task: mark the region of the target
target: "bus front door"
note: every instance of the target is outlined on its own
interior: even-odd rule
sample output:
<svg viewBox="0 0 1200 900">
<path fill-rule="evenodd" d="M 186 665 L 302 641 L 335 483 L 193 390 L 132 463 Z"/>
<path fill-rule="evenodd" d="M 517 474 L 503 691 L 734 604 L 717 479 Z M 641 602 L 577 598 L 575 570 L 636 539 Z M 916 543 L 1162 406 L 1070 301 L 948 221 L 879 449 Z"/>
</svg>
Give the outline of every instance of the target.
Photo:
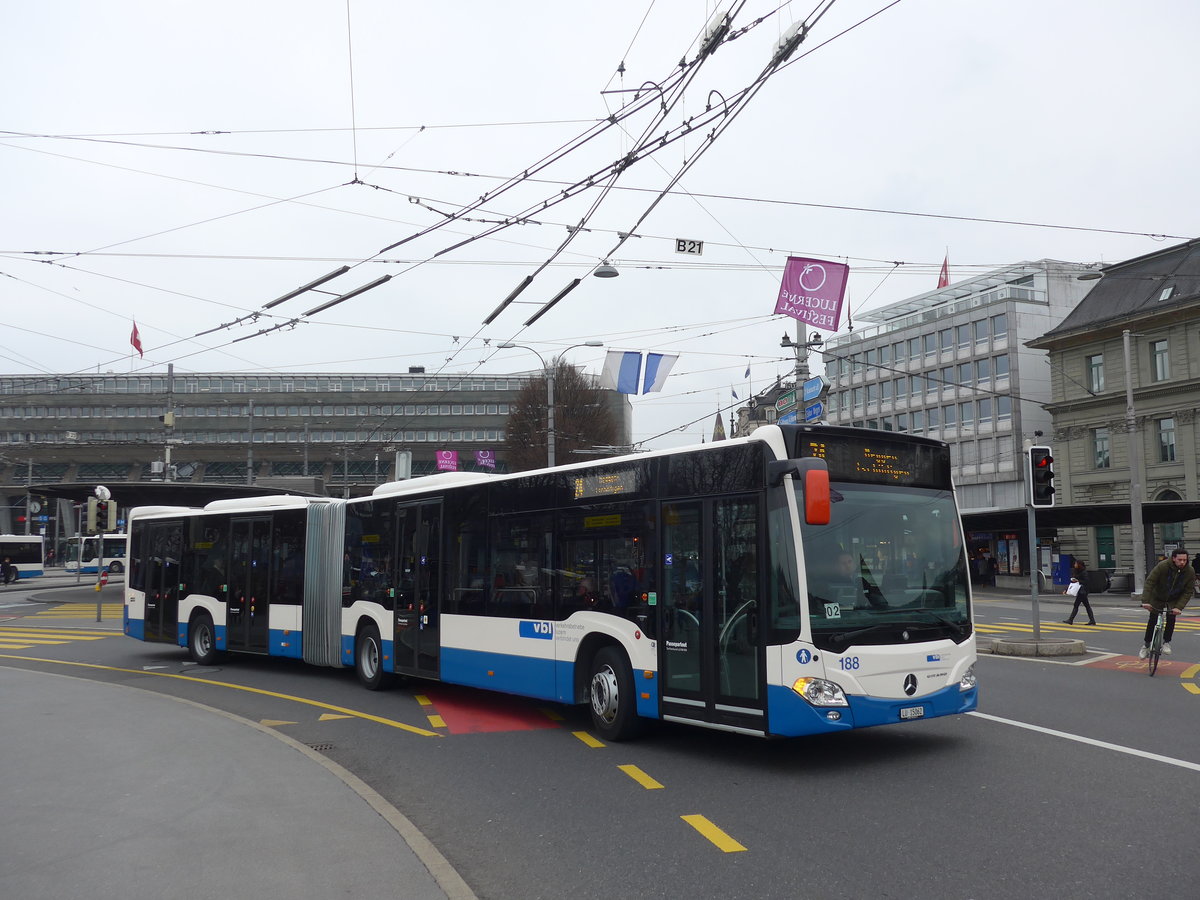
<svg viewBox="0 0 1200 900">
<path fill-rule="evenodd" d="M 437 675 L 439 671 L 439 593 L 441 585 L 441 503 L 399 505 L 397 512 L 397 532 L 394 658 L 395 672 L 407 674 Z"/>
<path fill-rule="evenodd" d="M 760 572 L 758 546 L 760 513 L 758 498 L 750 496 L 664 503 L 663 511 L 663 576 L 659 610 L 659 646 L 663 717 L 683 721 L 702 722 L 754 733 L 765 732 L 764 657 L 758 642 Z"/>
<path fill-rule="evenodd" d="M 231 524 L 231 543 L 227 600 L 227 649 L 267 653 L 269 633 L 269 586 L 271 521 L 269 517 L 254 518 L 234 518 Z"/>
<path fill-rule="evenodd" d="M 149 641 L 176 641 L 181 552 L 183 541 L 183 522 L 162 522 L 149 524 L 145 538 L 143 587 L 145 596 L 144 640 Z"/>
</svg>

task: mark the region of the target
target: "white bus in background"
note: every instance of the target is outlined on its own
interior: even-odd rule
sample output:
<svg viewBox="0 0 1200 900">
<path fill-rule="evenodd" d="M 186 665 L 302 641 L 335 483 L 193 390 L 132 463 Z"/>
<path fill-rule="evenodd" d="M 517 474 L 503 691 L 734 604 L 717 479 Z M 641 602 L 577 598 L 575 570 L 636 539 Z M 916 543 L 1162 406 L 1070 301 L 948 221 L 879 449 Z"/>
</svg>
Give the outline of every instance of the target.
<svg viewBox="0 0 1200 900">
<path fill-rule="evenodd" d="M 81 549 L 81 538 L 77 536 L 68 539 L 66 555 L 63 560 L 65 572 L 72 574 L 80 573 L 95 574 L 99 571 L 101 536 L 83 536 Z M 102 536 L 104 568 L 110 573 L 118 574 L 125 572 L 126 534 L 106 534 Z"/>
<path fill-rule="evenodd" d="M 0 535 L 0 561 L 5 560 L 15 569 L 15 575 L 10 576 L 13 580 L 40 576 L 44 575 L 44 556 L 43 537 L 39 535 Z"/>
</svg>

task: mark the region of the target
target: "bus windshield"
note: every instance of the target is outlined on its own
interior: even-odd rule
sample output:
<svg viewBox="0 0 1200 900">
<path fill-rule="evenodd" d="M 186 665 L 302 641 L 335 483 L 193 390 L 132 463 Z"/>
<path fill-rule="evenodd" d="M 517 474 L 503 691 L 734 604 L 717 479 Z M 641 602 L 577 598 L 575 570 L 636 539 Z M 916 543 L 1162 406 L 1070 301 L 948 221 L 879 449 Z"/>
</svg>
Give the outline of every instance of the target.
<svg viewBox="0 0 1200 900">
<path fill-rule="evenodd" d="M 827 526 L 802 525 L 810 620 L 815 646 L 838 653 L 855 644 L 887 644 L 950 638 L 958 644 L 971 635 L 967 565 L 961 540 L 960 523 L 951 491 L 835 482 L 831 492 L 831 520 Z"/>
</svg>

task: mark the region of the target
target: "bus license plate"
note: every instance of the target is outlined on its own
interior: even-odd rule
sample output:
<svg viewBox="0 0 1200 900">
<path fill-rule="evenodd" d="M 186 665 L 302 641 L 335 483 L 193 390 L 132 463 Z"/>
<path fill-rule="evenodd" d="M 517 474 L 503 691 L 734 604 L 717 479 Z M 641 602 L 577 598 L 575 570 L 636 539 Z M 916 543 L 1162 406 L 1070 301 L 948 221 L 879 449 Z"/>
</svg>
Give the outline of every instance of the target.
<svg viewBox="0 0 1200 900">
<path fill-rule="evenodd" d="M 900 709 L 900 719 L 907 720 L 920 718 L 925 716 L 925 710 L 924 706 L 915 706 Z"/>
</svg>

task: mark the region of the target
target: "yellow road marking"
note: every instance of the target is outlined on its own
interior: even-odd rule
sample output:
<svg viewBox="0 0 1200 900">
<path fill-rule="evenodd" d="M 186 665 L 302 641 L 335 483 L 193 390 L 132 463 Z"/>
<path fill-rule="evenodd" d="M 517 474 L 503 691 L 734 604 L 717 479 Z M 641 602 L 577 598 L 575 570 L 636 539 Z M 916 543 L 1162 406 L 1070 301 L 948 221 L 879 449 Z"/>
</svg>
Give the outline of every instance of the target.
<svg viewBox="0 0 1200 900">
<path fill-rule="evenodd" d="M 352 718 L 351 716 L 326 713 L 319 716 L 318 721 L 328 721 Z"/>
<path fill-rule="evenodd" d="M 414 699 L 422 706 L 431 706 L 432 702 L 427 696 L 423 695 L 414 695 Z"/>
<path fill-rule="evenodd" d="M 594 748 L 602 748 L 606 746 L 603 743 L 588 733 L 583 731 L 576 731 L 571 733 L 579 740 L 589 747 Z"/>
<path fill-rule="evenodd" d="M 17 638 L 15 637 L 2 636 L 0 641 L 17 640 L 30 646 L 37 645 L 57 645 L 69 643 L 69 640 L 26 637 Z"/>
<path fill-rule="evenodd" d="M 638 767 L 634 765 L 621 765 L 617 767 L 634 780 L 647 789 L 663 789 L 664 786 L 648 775 Z"/>
<path fill-rule="evenodd" d="M 11 643 L 4 641 L 0 641 L 0 649 L 9 650 L 21 650 L 33 648 L 34 645 L 18 643 Z"/>
<path fill-rule="evenodd" d="M 277 698 L 319 708 L 326 709 L 352 717 L 363 719 L 423 736 L 436 737 L 444 737 L 441 734 L 386 718 L 314 700 L 242 685 L 171 673 L 149 671 L 62 660 L 19 656 L 11 654 L 0 654 L 0 658 L 61 665 L 132 674 L 175 679 L 225 688 Z"/>
<path fill-rule="evenodd" d="M 739 843 L 705 817 L 701 815 L 685 815 L 680 817 L 725 853 L 745 851 L 747 848 Z"/>
<path fill-rule="evenodd" d="M 564 719 L 562 715 L 551 709 L 547 708 L 541 708 L 539 711 L 549 719 L 553 721 L 563 721 Z"/>
<path fill-rule="evenodd" d="M 440 715 L 434 714 L 427 717 L 430 723 L 431 727 L 438 728 L 442 728 L 447 727 L 444 720 Z"/>
<path fill-rule="evenodd" d="M 1194 678 L 1200 671 L 1200 664 L 1196 664 L 1185 670 L 1180 676 L 1182 678 Z"/>
<path fill-rule="evenodd" d="M 1188 682 L 1183 684 L 1184 689 L 1194 694 L 1200 695 L 1200 687 L 1193 683 Z"/>
<path fill-rule="evenodd" d="M 264 726 L 273 728 L 278 726 L 287 725 L 295 725 L 299 723 L 292 721 L 268 719 L 261 719 L 258 723 Z"/>
</svg>

